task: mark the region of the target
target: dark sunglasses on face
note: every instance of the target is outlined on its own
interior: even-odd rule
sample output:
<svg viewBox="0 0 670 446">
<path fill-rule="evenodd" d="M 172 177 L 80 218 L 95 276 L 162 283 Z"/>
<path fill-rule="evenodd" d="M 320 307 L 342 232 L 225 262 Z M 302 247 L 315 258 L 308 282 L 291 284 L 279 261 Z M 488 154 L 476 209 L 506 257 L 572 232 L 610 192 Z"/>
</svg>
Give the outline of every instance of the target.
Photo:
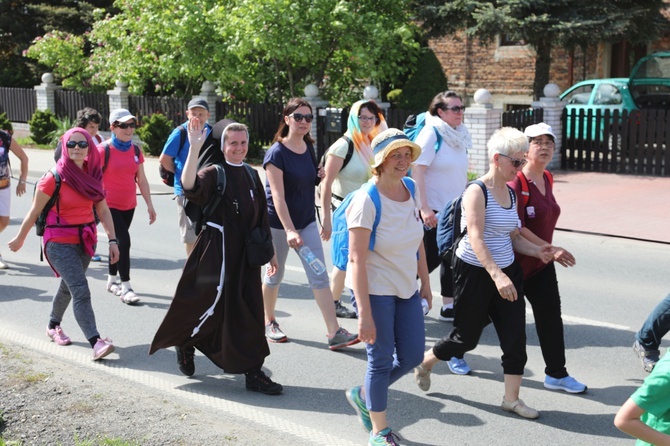
<svg viewBox="0 0 670 446">
<path fill-rule="evenodd" d="M 527 163 L 527 159 L 521 159 L 515 158 L 499 153 L 499 155 L 510 160 L 515 169 L 523 166 Z"/>
<path fill-rule="evenodd" d="M 88 142 L 86 141 L 75 141 L 71 140 L 66 142 L 66 147 L 69 149 L 74 149 L 78 146 L 81 150 L 82 149 L 88 148 Z"/>
<path fill-rule="evenodd" d="M 454 106 L 450 107 L 444 107 L 443 110 L 450 110 L 455 113 L 457 113 L 464 112 L 464 111 L 466 108 L 466 106 Z"/>
<path fill-rule="evenodd" d="M 125 123 L 115 124 L 114 126 L 124 130 L 128 128 L 136 128 L 136 126 L 137 126 L 135 122 L 131 122 L 129 123 Z"/>
<path fill-rule="evenodd" d="M 307 114 L 293 113 L 287 116 L 292 117 L 297 122 L 302 122 L 303 118 L 307 123 L 311 123 L 313 121 L 314 115 L 312 114 Z"/>
</svg>

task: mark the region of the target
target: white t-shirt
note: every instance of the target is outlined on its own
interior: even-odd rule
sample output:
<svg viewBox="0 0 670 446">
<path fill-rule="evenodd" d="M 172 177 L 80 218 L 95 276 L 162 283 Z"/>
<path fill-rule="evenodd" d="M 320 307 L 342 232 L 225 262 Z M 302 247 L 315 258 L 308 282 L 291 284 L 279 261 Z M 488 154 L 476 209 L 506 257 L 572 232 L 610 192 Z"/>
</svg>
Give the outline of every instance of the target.
<svg viewBox="0 0 670 446">
<path fill-rule="evenodd" d="M 376 237 L 373 251 L 368 251 L 366 264 L 368 279 L 368 293 L 375 295 L 391 295 L 406 299 L 412 297 L 418 289 L 416 280 L 418 268 L 417 255 L 423 236 L 423 227 L 417 206 L 419 202 L 418 189 L 416 189 L 414 200 L 411 196 L 407 201 L 401 202 L 393 201 L 380 193 L 381 209 L 382 214 L 376 230 Z M 374 204 L 367 191 L 362 190 L 356 193 L 347 210 L 347 224 L 349 228 L 364 228 L 372 230 L 376 211 Z M 353 289 L 352 275 L 347 273 L 345 281 L 346 286 Z"/>
<path fill-rule="evenodd" d="M 339 173 L 333 181 L 331 190 L 333 194 L 343 198 L 350 193 L 358 189 L 361 185 L 369 180 L 371 176 L 371 170 L 369 166 L 366 166 L 361 157 L 354 148 L 351 159 L 347 164 Z M 344 160 L 348 150 L 348 143 L 342 137 L 332 145 L 328 152 L 328 156 L 336 156 Z M 333 203 L 339 206 L 340 201 L 335 199 Z"/>
<path fill-rule="evenodd" d="M 467 184 L 468 158 L 467 151 L 451 148 L 443 138 L 439 151 L 435 152 L 435 144 L 437 140 L 435 128 L 427 124 L 419 134 L 415 142 L 423 149 L 414 164 L 427 166 L 424 174 L 426 199 L 428 205 L 432 210 L 441 211 L 448 202 L 461 194 Z"/>
</svg>

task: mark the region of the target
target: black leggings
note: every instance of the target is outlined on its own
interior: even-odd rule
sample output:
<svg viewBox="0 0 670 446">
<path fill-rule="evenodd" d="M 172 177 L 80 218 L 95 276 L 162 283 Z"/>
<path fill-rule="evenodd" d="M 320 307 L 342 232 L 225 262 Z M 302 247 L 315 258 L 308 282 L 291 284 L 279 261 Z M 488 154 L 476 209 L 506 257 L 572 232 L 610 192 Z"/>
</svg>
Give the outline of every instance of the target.
<svg viewBox="0 0 670 446">
<path fill-rule="evenodd" d="M 109 275 L 114 276 L 118 273 L 122 282 L 130 281 L 129 271 L 130 273 L 130 253 L 131 241 L 129 231 L 133 218 L 135 209 L 123 211 L 116 209 L 110 208 L 115 230 L 115 235 L 118 241 L 118 246 L 120 255 L 117 263 L 113 264 L 109 263 L 108 268 Z"/>
</svg>

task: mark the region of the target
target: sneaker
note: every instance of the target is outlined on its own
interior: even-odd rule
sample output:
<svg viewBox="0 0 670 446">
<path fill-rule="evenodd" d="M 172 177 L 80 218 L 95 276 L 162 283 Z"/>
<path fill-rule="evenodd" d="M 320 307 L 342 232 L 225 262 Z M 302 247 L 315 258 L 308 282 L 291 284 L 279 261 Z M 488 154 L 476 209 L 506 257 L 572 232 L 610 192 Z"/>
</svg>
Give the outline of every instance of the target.
<svg viewBox="0 0 670 446">
<path fill-rule="evenodd" d="M 443 306 L 440 311 L 440 313 L 438 319 L 442 321 L 445 321 L 450 322 L 454 320 L 454 308 L 452 307 L 448 307 L 446 308 Z"/>
<path fill-rule="evenodd" d="M 287 341 L 288 339 L 287 337 L 279 327 L 279 325 L 275 320 L 271 320 L 266 326 L 265 331 L 265 335 L 268 341 L 276 343 L 282 343 Z"/>
<path fill-rule="evenodd" d="M 368 410 L 365 403 L 360 395 L 361 386 L 357 386 L 345 392 L 346 397 L 349 403 L 356 412 L 360 422 L 366 431 L 367 432 L 372 431 L 372 425 Z"/>
<path fill-rule="evenodd" d="M 177 346 L 176 348 L 177 356 L 177 360 L 180 372 L 185 375 L 190 377 L 194 374 L 195 370 L 194 360 L 195 348 L 191 346 L 192 347 L 184 347 L 184 348 Z"/>
<path fill-rule="evenodd" d="M 328 345 L 331 350 L 335 350 L 359 343 L 360 341 L 358 338 L 357 334 L 353 334 L 349 333 L 345 328 L 340 327 L 332 337 L 328 339 Z"/>
<path fill-rule="evenodd" d="M 0 257 L 0 270 L 4 270 L 9 269 L 8 263 L 7 265 L 3 260 L 1 254 Z"/>
<path fill-rule="evenodd" d="M 351 310 L 345 306 L 339 300 L 335 302 L 334 301 L 335 306 L 336 316 L 339 318 L 357 318 L 357 315 L 355 311 Z"/>
<path fill-rule="evenodd" d="M 371 430 L 370 434 L 369 445 L 372 446 L 383 446 L 387 445 L 394 446 L 400 446 L 400 438 L 395 434 L 394 434 L 390 428 L 386 428 L 381 431 L 375 435 Z"/>
<path fill-rule="evenodd" d="M 262 370 L 256 370 L 258 371 L 250 372 L 245 374 L 246 386 L 246 390 L 255 391 L 268 395 L 278 395 L 283 391 L 283 387 L 281 384 L 273 382 Z"/>
<path fill-rule="evenodd" d="M 656 364 L 660 359 L 660 350 L 647 350 L 636 340 L 633 345 L 633 349 L 636 355 L 641 359 L 643 368 L 646 372 L 650 373 L 653 369 Z"/>
<path fill-rule="evenodd" d="M 110 339 L 108 338 L 103 339 L 99 338 L 93 348 L 93 361 L 98 360 L 104 358 L 115 350 L 115 348 Z"/>
<path fill-rule="evenodd" d="M 587 386 L 579 382 L 572 377 L 568 376 L 559 379 L 548 376 L 546 376 L 544 383 L 544 387 L 548 389 L 555 390 L 562 390 L 569 393 L 577 394 L 585 392 L 587 390 Z"/>
<path fill-rule="evenodd" d="M 518 415 L 524 418 L 531 419 L 535 419 L 539 417 L 539 413 L 535 410 L 525 405 L 521 399 L 516 399 L 518 400 L 512 402 L 508 402 L 503 398 L 501 407 L 504 411 L 516 413 Z"/>
<path fill-rule="evenodd" d="M 453 374 L 462 375 L 467 375 L 471 373 L 471 369 L 463 358 L 457 358 L 453 357 L 446 362 L 450 370 Z"/>
<path fill-rule="evenodd" d="M 94 254 L 91 258 L 92 261 L 97 262 L 101 262 L 101 256 L 97 254 Z"/>
<path fill-rule="evenodd" d="M 49 329 L 47 325 L 46 331 L 46 335 L 52 339 L 52 341 L 59 345 L 63 346 L 71 344 L 71 340 L 63 331 L 60 326 L 57 326 L 53 329 Z"/>
<path fill-rule="evenodd" d="M 431 381 L 430 375 L 432 370 L 427 370 L 420 365 L 418 365 L 414 370 L 415 381 L 420 389 L 423 391 L 427 391 L 430 389 Z"/>
</svg>

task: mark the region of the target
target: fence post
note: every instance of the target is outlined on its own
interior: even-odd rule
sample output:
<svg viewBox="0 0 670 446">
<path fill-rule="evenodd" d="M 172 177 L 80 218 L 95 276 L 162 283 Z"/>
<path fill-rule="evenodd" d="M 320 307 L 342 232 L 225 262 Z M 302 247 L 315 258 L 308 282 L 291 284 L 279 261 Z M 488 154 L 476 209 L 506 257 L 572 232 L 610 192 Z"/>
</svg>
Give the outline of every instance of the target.
<svg viewBox="0 0 670 446">
<path fill-rule="evenodd" d="M 128 83 L 121 81 L 116 81 L 114 90 L 107 90 L 110 112 L 116 109 L 122 108 L 125 109 L 129 109 L 129 100 Z"/>
<path fill-rule="evenodd" d="M 193 97 L 193 99 L 204 99 L 207 103 L 209 107 L 210 113 L 208 123 L 213 126 L 216 122 L 216 104 L 220 97 L 215 93 L 215 84 L 210 81 L 204 81 L 201 87 L 201 91 L 199 95 Z"/>
<path fill-rule="evenodd" d="M 36 93 L 36 106 L 37 110 L 42 110 L 44 111 L 49 110 L 55 114 L 56 113 L 55 96 L 55 92 L 62 88 L 54 83 L 54 76 L 50 73 L 44 73 L 41 78 L 42 82 L 39 86 L 35 86 L 34 89 Z"/>
<path fill-rule="evenodd" d="M 325 108 L 329 105 L 329 102 L 320 98 L 319 96 L 319 89 L 315 84 L 311 83 L 305 86 L 304 91 L 305 97 L 302 98 L 308 102 L 311 106 L 313 113 L 319 113 L 325 116 L 326 112 Z M 312 125 L 310 132 L 311 137 L 317 142 L 317 148 L 319 143 L 317 135 L 317 128 L 319 122 L 324 121 L 320 119 L 316 119 L 315 121 L 317 125 Z"/>
<path fill-rule="evenodd" d="M 557 84 L 549 83 L 543 88 L 544 97 L 541 97 L 539 101 L 535 101 L 530 104 L 532 108 L 543 108 L 543 121 L 552 127 L 553 132 L 556 136 L 554 156 L 548 167 L 550 169 L 560 168 L 561 164 L 561 150 L 563 142 L 562 139 L 562 122 L 561 117 L 566 104 L 559 99 L 560 89 Z"/>
<path fill-rule="evenodd" d="M 487 152 L 486 144 L 494 131 L 500 128 L 502 109 L 494 109 L 493 106 L 490 92 L 485 89 L 479 89 L 475 93 L 473 97 L 475 104 L 468 107 L 465 112 L 464 121 L 471 135 L 472 141 L 472 147 L 469 152 L 470 171 L 477 173 L 479 175 L 486 173 L 489 167 L 488 150 Z"/>
</svg>

